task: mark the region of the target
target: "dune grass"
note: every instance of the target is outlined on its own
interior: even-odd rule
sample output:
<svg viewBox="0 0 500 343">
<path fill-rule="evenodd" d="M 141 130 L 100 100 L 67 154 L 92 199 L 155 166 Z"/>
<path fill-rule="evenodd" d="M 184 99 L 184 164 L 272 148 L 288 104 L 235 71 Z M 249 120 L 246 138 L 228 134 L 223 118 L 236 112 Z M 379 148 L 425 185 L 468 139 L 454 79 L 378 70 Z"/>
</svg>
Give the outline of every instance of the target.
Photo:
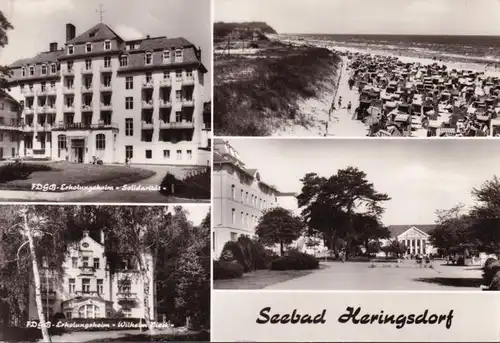
<svg viewBox="0 0 500 343">
<path fill-rule="evenodd" d="M 272 134 L 272 125 L 285 125 L 290 122 L 303 123 L 305 118 L 301 117 L 298 104 L 298 100 L 315 97 L 326 88 L 325 84 L 334 83 L 341 61 L 340 57 L 327 49 L 312 47 L 295 47 L 278 43 L 272 42 L 252 55 L 216 56 L 215 62 L 214 97 L 214 123 L 216 135 L 227 136 L 263 136 Z"/>
</svg>

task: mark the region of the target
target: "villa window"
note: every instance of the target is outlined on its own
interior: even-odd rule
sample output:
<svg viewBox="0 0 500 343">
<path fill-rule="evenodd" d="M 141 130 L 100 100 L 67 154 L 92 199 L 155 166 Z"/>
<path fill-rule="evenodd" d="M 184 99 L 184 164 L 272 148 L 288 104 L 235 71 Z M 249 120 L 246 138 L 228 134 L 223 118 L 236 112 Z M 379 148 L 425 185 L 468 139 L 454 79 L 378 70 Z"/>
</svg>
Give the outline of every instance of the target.
<svg viewBox="0 0 500 343">
<path fill-rule="evenodd" d="M 128 65 L 128 56 L 121 56 L 120 59 L 120 67 L 127 67 Z"/>
<path fill-rule="evenodd" d="M 148 72 L 145 77 L 146 83 L 150 83 L 152 80 L 152 73 Z"/>
<path fill-rule="evenodd" d="M 152 54 L 153 53 L 149 52 L 145 54 L 145 64 L 147 65 L 151 65 L 152 63 Z"/>
<path fill-rule="evenodd" d="M 234 225 L 235 221 L 235 210 L 233 207 L 232 212 L 232 222 Z M 233 240 L 232 238 L 231 240 Z"/>
<path fill-rule="evenodd" d="M 110 50 L 111 48 L 111 41 L 107 40 L 104 42 L 104 50 Z"/>
<path fill-rule="evenodd" d="M 97 279 L 97 290 L 98 294 L 103 294 L 104 289 L 103 284 L 103 279 Z"/>
<path fill-rule="evenodd" d="M 170 158 L 170 150 L 164 150 L 163 152 L 164 158 L 168 158 L 166 159 Z"/>
<path fill-rule="evenodd" d="M 182 160 L 182 150 L 177 150 L 176 155 L 177 153 L 177 159 L 178 161 Z"/>
<path fill-rule="evenodd" d="M 240 221 L 243 225 L 244 223 L 244 212 L 241 212 L 240 215 Z"/>
<path fill-rule="evenodd" d="M 133 77 L 126 77 L 126 89 L 128 90 L 133 89 Z"/>
<path fill-rule="evenodd" d="M 231 188 L 231 199 L 234 200 L 235 200 L 235 185 L 232 185 Z"/>
<path fill-rule="evenodd" d="M 86 278 L 82 279 L 82 292 L 85 293 L 90 293 L 90 279 L 84 279 Z"/>
<path fill-rule="evenodd" d="M 81 318 L 98 318 L 99 316 L 99 310 L 100 310 L 98 306 L 92 304 L 88 304 L 80 307 L 78 311 L 78 317 Z"/>
<path fill-rule="evenodd" d="M 182 112 L 178 111 L 177 113 L 176 111 L 176 118 L 175 116 L 176 122 L 182 122 Z"/>
<path fill-rule="evenodd" d="M 163 78 L 165 79 L 169 79 L 169 72 L 168 71 L 164 71 L 163 74 Z"/>
<path fill-rule="evenodd" d="M 60 159 L 61 155 L 61 151 L 66 150 L 67 148 L 67 140 L 66 135 L 58 135 L 58 156 Z"/>
<path fill-rule="evenodd" d="M 133 97 L 126 97 L 126 99 L 125 107 L 128 111 L 129 110 L 133 109 Z"/>
<path fill-rule="evenodd" d="M 86 43 L 85 48 L 86 53 L 91 53 L 92 51 L 92 43 Z"/>
<path fill-rule="evenodd" d="M 133 136 L 133 118 L 126 118 L 125 121 L 125 135 L 128 136 Z"/>
<path fill-rule="evenodd" d="M 82 258 L 83 263 L 83 267 L 88 267 L 89 265 L 89 257 L 86 256 Z"/>
<path fill-rule="evenodd" d="M 26 76 L 26 70 L 23 66 L 23 68 L 21 68 L 21 72 L 23 78 L 24 77 Z"/>
<path fill-rule="evenodd" d="M 125 147 L 126 157 L 128 159 L 132 159 L 133 157 L 133 146 L 128 145 L 128 146 Z"/>
<path fill-rule="evenodd" d="M 122 308 L 121 311 L 125 318 L 129 318 L 132 317 L 132 312 L 130 308 Z"/>
<path fill-rule="evenodd" d="M 187 158 L 188 160 L 192 160 L 192 150 L 188 150 L 186 151 L 187 153 Z"/>
<path fill-rule="evenodd" d="M 176 78 L 177 80 L 181 80 L 182 78 L 182 72 L 181 70 L 177 70 L 176 73 Z"/>
<path fill-rule="evenodd" d="M 86 61 L 85 59 L 85 66 L 86 70 L 91 70 L 92 68 L 92 61 L 91 59 L 87 59 Z"/>
<path fill-rule="evenodd" d="M 129 280 L 123 279 L 125 280 L 120 280 L 118 286 L 118 293 L 125 294 L 130 293 L 131 291 L 131 281 Z"/>
<path fill-rule="evenodd" d="M 56 74 L 57 72 L 57 66 L 56 64 L 52 64 L 51 67 L 51 72 L 52 74 Z"/>
<path fill-rule="evenodd" d="M 106 142 L 105 135 L 103 134 L 97 134 L 96 137 L 96 149 L 99 150 L 105 150 Z"/>
<path fill-rule="evenodd" d="M 69 292 L 70 294 L 75 293 L 75 280 L 74 278 L 70 278 L 69 281 Z"/>
<path fill-rule="evenodd" d="M 71 72 L 73 69 L 73 61 L 68 61 L 67 64 L 67 68 L 68 72 Z"/>
<path fill-rule="evenodd" d="M 42 65 L 41 68 L 41 75 L 46 75 L 47 73 L 47 67 L 46 65 Z"/>
<path fill-rule="evenodd" d="M 73 45 L 69 45 L 68 48 L 68 55 L 73 55 L 74 53 L 74 47 Z"/>
<path fill-rule="evenodd" d="M 176 61 L 182 61 L 183 55 L 183 51 L 181 49 L 177 49 L 175 52 L 175 57 Z"/>
<path fill-rule="evenodd" d="M 180 90 L 176 90 L 176 101 L 181 101 L 182 95 L 181 91 Z"/>
<path fill-rule="evenodd" d="M 111 87 L 111 81 L 112 79 L 110 75 L 107 75 L 103 77 L 103 83 L 104 87 Z"/>
<path fill-rule="evenodd" d="M 244 192 L 243 188 L 240 192 L 240 198 L 241 202 L 244 202 Z"/>
<path fill-rule="evenodd" d="M 78 268 L 78 259 L 79 258 L 75 257 L 70 258 L 72 259 L 72 268 Z"/>
<path fill-rule="evenodd" d="M 190 69 L 190 71 L 186 71 L 186 74 L 187 78 L 192 78 L 193 77 L 193 73 Z"/>
<path fill-rule="evenodd" d="M 163 61 L 164 63 L 168 63 L 170 60 L 170 51 L 166 50 L 164 51 L 163 52 Z"/>
<path fill-rule="evenodd" d="M 30 66 L 29 69 L 29 74 L 30 76 L 34 76 L 34 66 Z"/>
<path fill-rule="evenodd" d="M 94 260 L 93 264 L 95 269 L 99 269 L 100 267 L 100 259 L 98 258 L 94 258 Z"/>
<path fill-rule="evenodd" d="M 111 67 L 111 57 L 108 56 L 104 58 L 104 67 L 107 68 Z"/>
</svg>

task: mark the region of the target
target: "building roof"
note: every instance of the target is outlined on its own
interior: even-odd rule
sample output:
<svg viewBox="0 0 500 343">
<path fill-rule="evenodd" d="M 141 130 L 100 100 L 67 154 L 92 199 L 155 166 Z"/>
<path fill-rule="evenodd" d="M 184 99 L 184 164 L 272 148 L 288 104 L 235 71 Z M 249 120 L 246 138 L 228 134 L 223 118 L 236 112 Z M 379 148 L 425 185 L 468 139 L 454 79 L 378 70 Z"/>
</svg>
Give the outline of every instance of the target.
<svg viewBox="0 0 500 343">
<path fill-rule="evenodd" d="M 435 225 L 389 225 L 388 228 L 391 234 L 391 237 L 396 237 L 400 235 L 409 229 L 413 227 L 414 227 L 420 230 L 425 233 L 430 234 L 430 233 L 435 227 Z"/>
<path fill-rule="evenodd" d="M 83 33 L 68 41 L 67 44 L 80 44 L 90 42 L 102 41 L 107 40 L 116 39 L 120 41 L 124 40 L 117 34 L 108 26 L 102 23 L 99 23 Z"/>
<path fill-rule="evenodd" d="M 130 41 L 126 43 L 135 42 L 139 44 L 138 50 L 165 50 L 177 48 L 181 48 L 195 46 L 184 38 L 180 37 L 176 38 L 157 37 L 155 38 L 149 38 L 137 40 Z"/>
<path fill-rule="evenodd" d="M 64 50 L 56 50 L 58 51 L 50 52 L 51 51 L 46 52 L 42 52 L 38 53 L 35 57 L 22 59 L 16 61 L 10 65 L 10 68 L 14 68 L 19 67 L 26 65 L 40 64 L 45 63 L 54 63 L 58 61 L 58 58 L 64 54 Z"/>
</svg>

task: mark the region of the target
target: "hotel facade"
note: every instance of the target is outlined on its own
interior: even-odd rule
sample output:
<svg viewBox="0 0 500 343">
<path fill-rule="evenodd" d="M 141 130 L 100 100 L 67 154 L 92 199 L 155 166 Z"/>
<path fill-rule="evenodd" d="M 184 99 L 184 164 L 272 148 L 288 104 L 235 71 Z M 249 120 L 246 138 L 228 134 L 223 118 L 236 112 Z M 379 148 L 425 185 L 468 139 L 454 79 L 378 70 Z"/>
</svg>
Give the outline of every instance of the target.
<svg viewBox="0 0 500 343">
<path fill-rule="evenodd" d="M 250 169 L 245 166 L 236 150 L 226 141 L 219 139 L 214 139 L 214 146 L 212 186 L 213 202 L 213 223 L 212 248 L 216 259 L 219 257 L 226 242 L 235 241 L 241 236 L 256 238 L 255 229 L 264 210 L 278 206 L 279 197 L 292 195 L 293 194 L 282 193 L 262 179 L 257 169 Z"/>
<path fill-rule="evenodd" d="M 181 165 L 206 165 L 209 153 L 211 123 L 204 115 L 204 76 L 207 71 L 201 61 L 201 50 L 183 38 L 151 37 L 126 42 L 108 26 L 101 23 L 77 36 L 75 25 L 66 24 L 66 42 L 63 49 L 58 49 L 58 43 L 50 43 L 50 49 L 31 58 L 20 59 L 9 66 L 12 72 L 10 80 L 11 94 L 24 104 L 21 119 L 19 146 L 19 156 L 84 163 L 100 160 L 104 163 L 170 164 Z"/>
<path fill-rule="evenodd" d="M 137 266 L 133 261 L 125 261 L 118 271 L 111 275 L 105 254 L 103 233 L 99 242 L 88 235 L 85 231 L 84 235 L 78 245 L 71 249 L 62 267 L 63 274 L 56 273 L 45 264 L 40 268 L 41 286 L 41 294 L 44 314 L 49 320 L 57 313 L 62 313 L 65 319 L 80 318 L 99 318 L 116 316 L 119 312 L 123 317 L 136 318 L 144 318 L 145 310 L 144 301 L 149 303 L 151 321 L 156 319 L 156 301 L 154 271 L 154 266 L 150 255 L 145 255 L 144 259 L 148 265 L 149 293 L 149 299 L 144 299 L 144 284 L 139 274 Z M 29 320 L 38 320 L 38 314 L 34 295 L 35 290 L 32 284 L 30 291 Z"/>
<path fill-rule="evenodd" d="M 19 139 L 21 138 L 19 127 L 21 119 L 21 107 L 19 102 L 5 92 L 0 91 L 0 160 L 14 158 L 19 154 Z"/>
</svg>

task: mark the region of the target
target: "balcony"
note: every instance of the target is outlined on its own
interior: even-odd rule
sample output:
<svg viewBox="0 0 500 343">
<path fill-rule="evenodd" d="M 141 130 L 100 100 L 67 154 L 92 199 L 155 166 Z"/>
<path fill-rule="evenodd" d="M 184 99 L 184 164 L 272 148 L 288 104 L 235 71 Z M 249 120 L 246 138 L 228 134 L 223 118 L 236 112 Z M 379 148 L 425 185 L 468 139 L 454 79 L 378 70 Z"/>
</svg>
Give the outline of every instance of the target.
<svg viewBox="0 0 500 343">
<path fill-rule="evenodd" d="M 93 71 L 92 66 L 88 69 L 85 67 L 84 66 L 81 70 L 81 74 L 84 75 L 88 75 L 93 74 Z"/>
<path fill-rule="evenodd" d="M 64 85 L 63 92 L 65 94 L 73 94 L 74 92 L 74 86 L 72 85 L 70 86 L 66 85 L 65 87 Z"/>
<path fill-rule="evenodd" d="M 153 109 L 154 105 L 152 98 L 151 100 L 143 100 L 142 103 L 142 108 L 145 109 Z"/>
<path fill-rule="evenodd" d="M 194 99 L 182 99 L 182 107 L 194 107 Z"/>
<path fill-rule="evenodd" d="M 121 302 L 126 301 L 137 301 L 138 299 L 137 295 L 136 293 L 126 292 L 118 292 L 116 295 L 117 300 Z"/>
<path fill-rule="evenodd" d="M 31 97 L 35 95 L 35 91 L 34 88 L 33 88 L 26 87 L 21 90 L 22 95 L 26 96 L 27 97 Z"/>
<path fill-rule="evenodd" d="M 46 87 L 43 89 L 41 89 L 39 95 L 45 95 L 43 96 L 52 95 L 56 95 L 56 88 L 54 87 Z"/>
<path fill-rule="evenodd" d="M 30 123 L 23 125 L 22 130 L 25 132 L 31 132 L 35 131 L 35 124 L 33 123 Z"/>
<path fill-rule="evenodd" d="M 46 113 L 46 109 L 45 105 L 39 105 L 37 109 L 37 113 L 41 114 L 45 114 Z"/>
<path fill-rule="evenodd" d="M 55 300 L 56 298 L 56 292 L 51 290 L 47 291 L 42 289 L 41 292 L 41 296 L 43 299 L 50 300 Z"/>
<path fill-rule="evenodd" d="M 73 293 L 78 297 L 89 296 L 95 296 L 99 297 L 103 295 L 98 292 L 99 291 L 93 291 L 87 290 L 89 291 L 85 291 L 81 290 L 83 291 L 77 291 Z"/>
<path fill-rule="evenodd" d="M 63 76 L 74 76 L 74 68 L 65 68 L 61 69 L 61 72 Z"/>
<path fill-rule="evenodd" d="M 45 108 L 45 113 L 49 114 L 52 113 L 56 113 L 56 109 L 55 106 L 47 106 L 43 107 Z"/>
<path fill-rule="evenodd" d="M 194 122 L 189 122 L 185 121 L 181 122 L 168 122 L 160 121 L 160 129 L 194 129 Z"/>
<path fill-rule="evenodd" d="M 75 112 L 75 108 L 74 105 L 65 105 L 64 108 L 64 112 L 68 113 L 69 112 Z"/>
<path fill-rule="evenodd" d="M 112 90 L 112 86 L 111 84 L 105 85 L 106 84 L 101 84 L 100 89 L 100 91 L 105 92 L 111 92 Z"/>
<path fill-rule="evenodd" d="M 82 104 L 81 111 L 82 112 L 92 112 L 93 110 L 93 109 L 92 105 L 84 104 Z"/>
<path fill-rule="evenodd" d="M 95 268 L 90 266 L 81 266 L 79 267 L 80 271 L 80 275 L 93 275 L 95 272 Z"/>
<path fill-rule="evenodd" d="M 52 129 L 52 124 L 48 123 L 44 123 L 43 125 L 42 123 L 42 127 L 41 131 L 51 131 Z"/>
<path fill-rule="evenodd" d="M 172 86 L 172 82 L 170 78 L 165 78 L 160 81 L 160 87 L 170 87 Z"/>
<path fill-rule="evenodd" d="M 172 107 L 172 105 L 171 101 L 167 100 L 165 100 L 161 99 L 160 102 L 160 108 L 168 108 Z"/>
<path fill-rule="evenodd" d="M 100 67 L 100 72 L 103 73 L 111 73 L 112 71 L 112 67 L 111 65 L 107 66 L 104 66 L 104 65 Z"/>
<path fill-rule="evenodd" d="M 25 107 L 23 110 L 23 114 L 25 115 L 29 115 L 34 114 L 34 108 L 32 107 Z"/>
<path fill-rule="evenodd" d="M 100 103 L 100 110 L 103 111 L 112 111 L 112 104 L 110 103 Z"/>
<path fill-rule="evenodd" d="M 143 130 L 153 130 L 154 126 L 154 124 L 152 120 L 146 121 L 143 120 L 141 126 Z"/>
<path fill-rule="evenodd" d="M 142 88 L 146 89 L 151 88 L 155 87 L 154 86 L 153 80 L 152 79 L 150 80 L 144 80 L 142 86 Z"/>
<path fill-rule="evenodd" d="M 8 125 L 1 123 L 0 124 L 0 130 L 7 131 L 21 131 L 24 129 L 20 126 L 22 125 Z"/>
<path fill-rule="evenodd" d="M 194 77 L 184 77 L 182 80 L 182 86 L 193 86 L 194 84 Z"/>
<path fill-rule="evenodd" d="M 52 130 L 56 131 L 79 130 L 95 130 L 110 129 L 117 130 L 119 126 L 115 123 L 108 123 L 110 124 L 102 123 L 95 124 L 81 123 L 61 123 L 63 122 L 52 125 Z"/>
<path fill-rule="evenodd" d="M 93 89 L 92 85 L 82 85 L 81 88 L 81 92 L 84 93 L 93 93 Z"/>
</svg>

